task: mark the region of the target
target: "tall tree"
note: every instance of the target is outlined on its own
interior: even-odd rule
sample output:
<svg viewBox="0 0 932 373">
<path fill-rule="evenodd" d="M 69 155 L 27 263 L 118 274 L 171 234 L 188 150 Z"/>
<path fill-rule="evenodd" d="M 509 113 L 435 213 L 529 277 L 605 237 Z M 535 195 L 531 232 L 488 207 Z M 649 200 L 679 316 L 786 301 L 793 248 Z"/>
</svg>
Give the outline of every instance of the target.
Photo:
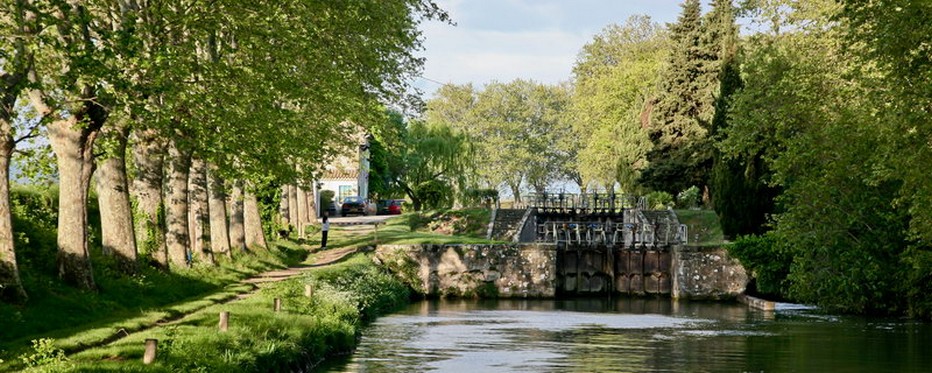
<svg viewBox="0 0 932 373">
<path fill-rule="evenodd" d="M 104 253 L 115 257 L 119 263 L 119 267 L 126 273 L 135 273 L 137 269 L 137 249 L 133 221 L 133 213 L 130 200 L 129 187 L 125 166 L 125 160 L 129 131 L 128 119 L 125 115 L 117 120 L 117 124 L 104 130 L 102 141 L 98 145 L 106 144 L 105 149 L 107 157 L 100 161 L 96 186 L 101 217 L 102 243 Z"/>
<path fill-rule="evenodd" d="M 714 81 L 708 78 L 710 60 L 715 54 L 708 49 L 709 45 L 704 42 L 703 22 L 699 0 L 688 0 L 682 5 L 683 10 L 676 23 L 669 25 L 671 42 L 671 47 L 666 70 L 661 81 L 660 92 L 650 128 L 650 137 L 655 147 L 648 155 L 649 166 L 641 174 L 641 183 L 652 189 L 675 193 L 694 185 L 705 185 L 706 172 L 711 164 L 711 155 L 707 140 L 713 111 L 713 103 L 709 92 L 715 90 L 709 84 Z"/>
<path fill-rule="evenodd" d="M 28 297 L 22 285 L 16 258 L 9 193 L 9 182 L 11 158 L 16 145 L 14 119 L 17 115 L 16 104 L 26 85 L 32 56 L 26 42 L 26 36 L 34 33 L 25 19 L 36 16 L 28 12 L 25 1 L 3 2 L 0 9 L 6 16 L 0 18 L 0 300 L 7 300 L 15 302 L 24 302 Z"/>
<path fill-rule="evenodd" d="M 135 236 L 141 252 L 149 257 L 158 267 L 167 268 L 169 264 L 165 236 L 165 207 L 162 190 L 164 173 L 163 168 L 165 149 L 164 141 L 156 137 L 155 131 L 150 129 L 137 129 L 134 136 L 133 157 L 135 168 L 135 174 L 131 188 L 131 193 L 136 206 L 135 213 L 138 218 L 135 222 Z"/>
<path fill-rule="evenodd" d="M 641 171 L 647 166 L 646 154 L 652 147 L 641 114 L 650 107 L 652 92 L 664 65 L 664 57 L 669 53 L 666 35 L 662 27 L 645 16 L 633 16 L 622 25 L 609 25 L 584 46 L 574 67 L 575 91 L 572 104 L 573 132 L 567 137 L 578 142 L 579 152 L 576 166 L 584 185 L 611 190 L 617 182 L 622 190 L 633 191 L 638 187 L 636 183 Z"/>
<path fill-rule="evenodd" d="M 769 172 L 759 154 L 743 154 L 739 156 L 726 157 L 717 149 L 713 150 L 713 164 L 709 181 L 712 197 L 712 203 L 720 219 L 724 234 L 729 237 L 735 237 L 739 235 L 763 233 L 766 228 L 767 216 L 774 212 L 775 199 L 778 194 L 777 189 L 768 185 Z M 717 0 L 712 3 L 712 9 L 706 18 L 706 35 L 705 39 L 707 44 L 719 43 L 717 63 L 712 65 L 712 72 L 718 71 L 718 91 L 715 97 L 715 112 L 712 120 L 711 133 L 713 141 L 720 140 L 729 125 L 728 116 L 732 95 L 744 86 L 740 75 L 738 43 L 739 39 L 735 18 L 736 10 L 730 0 Z"/>
</svg>

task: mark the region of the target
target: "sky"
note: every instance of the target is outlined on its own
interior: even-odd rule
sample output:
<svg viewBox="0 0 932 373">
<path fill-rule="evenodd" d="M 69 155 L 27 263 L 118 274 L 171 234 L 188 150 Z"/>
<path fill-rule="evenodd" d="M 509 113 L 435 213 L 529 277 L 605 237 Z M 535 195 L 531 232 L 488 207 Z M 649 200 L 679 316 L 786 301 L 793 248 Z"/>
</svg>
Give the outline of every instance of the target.
<svg viewBox="0 0 932 373">
<path fill-rule="evenodd" d="M 550 84 L 569 80 L 576 57 L 581 48 L 606 26 L 613 23 L 621 24 L 629 17 L 636 14 L 644 14 L 661 23 L 674 22 L 679 14 L 681 0 L 435 0 L 439 6 L 449 12 L 456 26 L 434 21 L 422 23 L 425 50 L 420 55 L 426 58 L 423 75 L 414 82 L 429 98 L 442 83 L 466 84 L 471 82 L 478 86 L 494 81 L 507 82 L 520 78 Z"/>
</svg>

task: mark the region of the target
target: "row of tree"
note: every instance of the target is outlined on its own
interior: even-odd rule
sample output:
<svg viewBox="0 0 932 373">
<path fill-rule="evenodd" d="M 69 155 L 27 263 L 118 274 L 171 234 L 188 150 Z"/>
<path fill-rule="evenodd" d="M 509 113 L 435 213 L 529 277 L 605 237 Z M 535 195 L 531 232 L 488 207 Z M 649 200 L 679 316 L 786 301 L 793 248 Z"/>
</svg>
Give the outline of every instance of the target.
<svg viewBox="0 0 932 373">
<path fill-rule="evenodd" d="M 11 158 L 20 142 L 41 136 L 54 152 L 56 177 L 60 187 L 58 218 L 59 275 L 65 282 L 82 288 L 95 289 L 88 247 L 87 200 L 93 176 L 100 202 L 104 251 L 123 259 L 125 271 L 133 271 L 141 255 L 166 268 L 189 266 L 188 252 L 205 262 L 248 246 L 264 246 L 255 191 L 259 185 L 309 185 L 319 171 L 317 166 L 334 154 L 351 126 L 339 125 L 348 121 L 364 125 L 383 120 L 383 102 L 404 102 L 409 91 L 408 79 L 419 71 L 423 61 L 411 54 L 421 46 L 418 24 L 426 18 L 446 19 L 446 14 L 429 0 L 368 1 L 222 1 L 101 0 L 81 1 L 3 0 L 0 4 L 0 294 L 6 300 L 21 301 L 27 298 L 19 279 L 10 217 L 9 173 Z M 28 159 L 25 169 L 41 161 Z"/>
</svg>

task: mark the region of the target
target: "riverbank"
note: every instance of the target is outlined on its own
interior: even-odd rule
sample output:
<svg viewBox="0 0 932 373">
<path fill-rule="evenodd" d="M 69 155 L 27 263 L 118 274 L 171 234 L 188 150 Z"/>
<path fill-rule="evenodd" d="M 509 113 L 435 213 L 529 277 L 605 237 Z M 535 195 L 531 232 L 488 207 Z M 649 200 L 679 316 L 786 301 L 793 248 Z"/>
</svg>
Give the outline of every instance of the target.
<svg viewBox="0 0 932 373">
<path fill-rule="evenodd" d="M 33 354 L 36 365 L 30 371 L 119 371 L 123 372 L 228 371 L 289 371 L 302 370 L 315 365 L 328 356 L 350 352 L 354 348 L 360 327 L 377 316 L 407 304 L 410 296 L 407 287 L 379 269 L 363 254 L 356 254 L 345 261 L 331 266 L 314 268 L 304 274 L 288 280 L 265 284 L 255 293 L 243 299 L 228 303 L 208 306 L 175 322 L 170 322 L 140 333 L 132 334 L 115 342 L 65 357 L 56 352 L 57 348 L 41 348 Z M 143 362 L 146 339 L 158 339 L 158 351 L 154 363 L 147 365 Z M 229 312 L 229 326 L 227 331 L 218 331 L 220 312 Z M 276 312 L 273 308 L 275 298 L 281 301 L 281 310 Z M 313 293 L 310 297 L 305 295 L 306 284 L 311 286 Z"/>
<path fill-rule="evenodd" d="M 139 274 L 126 276 L 110 268 L 104 258 L 96 258 L 95 267 L 99 269 L 97 292 L 87 292 L 63 285 L 53 275 L 38 271 L 31 272 L 29 281 L 37 283 L 30 287 L 32 298 L 25 306 L 0 303 L 0 320 L 4 321 L 0 333 L 0 371 L 21 369 L 22 358 L 34 352 L 33 341 L 54 340 L 47 348 L 72 353 L 111 341 L 161 322 L 170 321 L 213 304 L 223 303 L 256 289 L 254 285 L 239 283 L 243 279 L 268 271 L 289 267 L 307 260 L 309 250 L 292 241 L 272 242 L 270 250 L 257 250 L 247 255 L 238 255 L 232 260 L 219 257 L 217 266 L 200 266 L 168 272 L 141 265 Z"/>
<path fill-rule="evenodd" d="M 417 224 L 411 225 L 412 216 L 407 215 L 385 222 L 376 229 L 372 226 L 334 227 L 331 231 L 331 251 L 311 253 L 289 240 L 276 243 L 273 249 L 254 259 L 264 270 L 220 267 L 226 275 L 216 291 L 200 294 L 178 304 L 149 299 L 152 309 L 128 316 L 112 315 L 96 322 L 83 321 L 75 323 L 78 327 L 50 329 L 20 338 L 14 348 L 6 347 L 0 371 L 19 370 L 31 367 L 35 371 L 240 371 L 290 370 L 305 368 L 328 356 L 351 351 L 355 345 L 359 326 L 408 302 L 408 288 L 373 264 L 371 259 L 360 254 L 343 263 L 320 268 L 321 263 L 377 243 L 478 240 L 419 231 Z M 154 364 L 142 365 L 142 355 L 146 339 L 159 339 L 159 352 Z M 217 326 L 220 312 L 229 312 L 229 331 L 219 334 Z M 160 283 L 177 291 L 190 288 L 181 283 Z M 272 307 L 275 297 L 282 301 L 282 312 L 274 312 Z M 311 299 L 304 296 L 306 284 L 314 289 Z M 190 281 L 203 281 L 193 271 Z M 146 297 L 127 291 L 127 296 Z"/>
</svg>

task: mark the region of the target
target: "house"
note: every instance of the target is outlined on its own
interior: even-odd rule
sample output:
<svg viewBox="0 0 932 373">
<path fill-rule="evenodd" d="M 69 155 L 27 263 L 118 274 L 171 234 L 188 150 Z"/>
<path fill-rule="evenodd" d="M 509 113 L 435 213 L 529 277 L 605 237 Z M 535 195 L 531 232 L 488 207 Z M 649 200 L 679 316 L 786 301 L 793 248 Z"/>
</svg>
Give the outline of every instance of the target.
<svg viewBox="0 0 932 373">
<path fill-rule="evenodd" d="M 347 147 L 345 153 L 337 156 L 329 164 L 325 165 L 322 175 L 318 182 L 314 191 L 315 200 L 319 200 L 321 191 L 329 190 L 334 192 L 333 205 L 336 209 L 340 209 L 340 202 L 347 196 L 359 196 L 368 200 L 369 152 L 369 138 L 365 132 L 361 131 L 352 137 L 352 142 L 355 146 Z M 317 204 L 317 216 L 321 216 L 321 204 Z"/>
</svg>

